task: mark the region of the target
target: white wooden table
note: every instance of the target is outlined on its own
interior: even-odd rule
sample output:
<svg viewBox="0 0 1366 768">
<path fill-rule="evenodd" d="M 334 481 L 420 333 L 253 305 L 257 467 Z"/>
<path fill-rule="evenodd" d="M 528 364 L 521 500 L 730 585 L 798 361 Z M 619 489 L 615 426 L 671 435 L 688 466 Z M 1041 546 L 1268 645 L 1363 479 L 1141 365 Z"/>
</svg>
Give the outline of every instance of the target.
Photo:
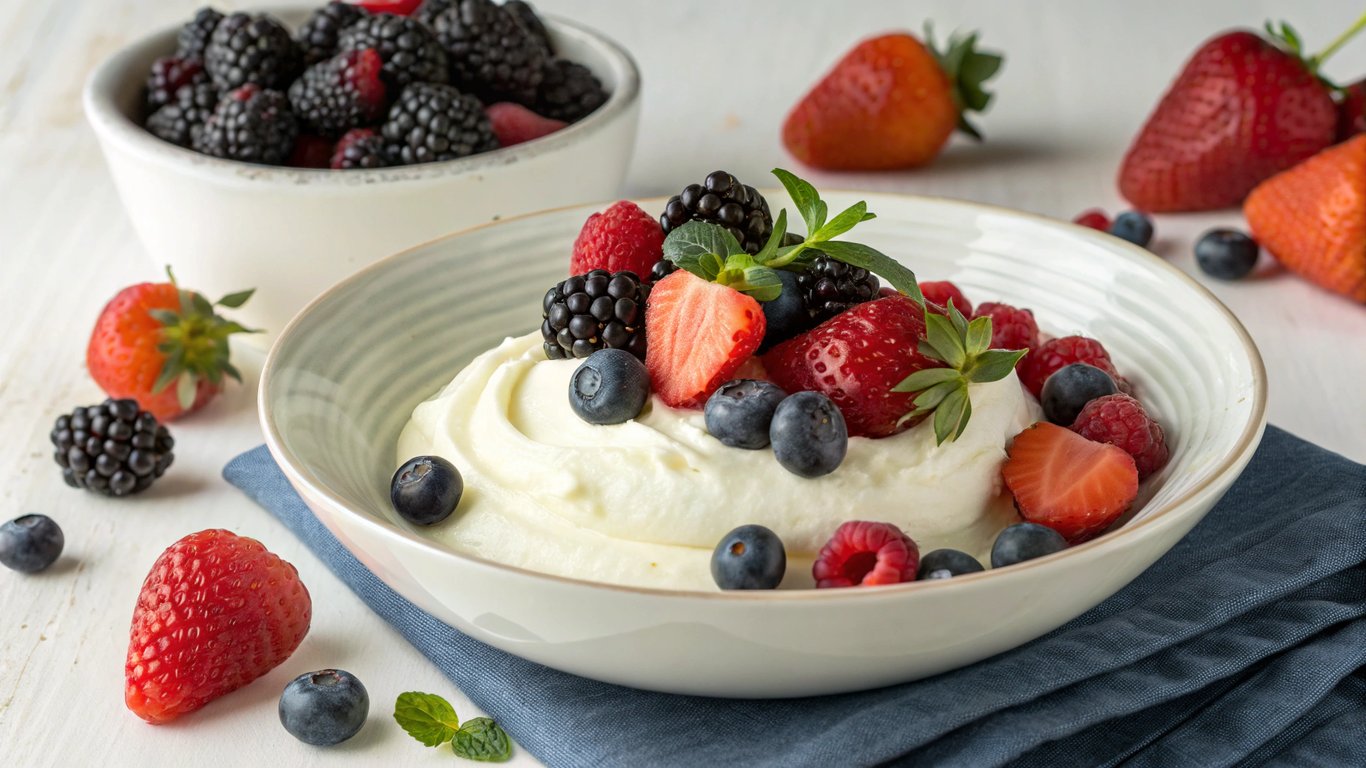
<svg viewBox="0 0 1366 768">
<path fill-rule="evenodd" d="M 67 489 L 50 457 L 47 433 L 59 412 L 102 399 L 82 368 L 86 336 L 103 302 L 125 285 L 161 276 L 136 243 L 80 110 L 80 86 L 89 67 L 141 31 L 186 19 L 200 0 L 4 0 L 0 5 L 0 485 L 0 520 L 36 511 L 53 516 L 65 529 L 68 549 L 57 567 L 35 578 L 0 570 L 0 766 L 181 765 L 203 760 L 220 766 L 344 764 L 454 764 L 445 750 L 425 752 L 389 719 L 395 694 L 415 688 L 445 694 L 465 718 L 477 712 L 429 663 L 370 612 L 277 522 L 221 480 L 220 469 L 230 457 L 261 442 L 253 393 L 261 355 L 240 348 L 239 364 L 248 378 L 205 412 L 176 426 L 177 466 L 152 492 L 137 500 L 113 501 Z M 1171 76 L 1197 43 L 1219 29 L 1289 14 L 1312 47 L 1349 25 L 1361 3 L 1177 2 L 1156 3 L 859 2 L 636 3 L 542 0 L 541 7 L 601 28 L 633 49 L 645 74 L 645 110 L 636 157 L 624 195 L 666 194 L 721 167 L 754 184 L 769 184 L 768 169 L 789 163 L 776 137 L 782 116 L 807 85 L 858 37 L 935 18 L 944 33 L 956 25 L 984 29 L 986 44 L 1008 52 L 995 109 L 979 122 L 989 140 L 981 147 L 958 141 L 933 167 L 912 173 L 814 177 L 820 185 L 940 194 L 1011 206 L 1066 218 L 1089 206 L 1119 207 L 1113 177 L 1123 148 Z M 260 539 L 299 568 L 314 597 L 314 629 L 295 656 L 266 678 L 173 725 L 153 728 L 138 721 L 122 705 L 122 668 L 132 606 L 142 578 L 160 550 L 187 532 L 219 526 Z M 1207 283 L 1246 323 L 1269 364 L 1270 421 L 1361 462 L 1366 458 L 1366 310 L 1284 274 L 1239 284 Z M 372 696 L 371 721 L 353 741 L 329 751 L 305 747 L 278 727 L 274 700 L 293 675 L 329 665 L 349 669 L 363 679 Z M 1160 217 L 1156 250 L 1193 275 L 1192 238 L 1211 225 L 1241 223 L 1236 211 L 1219 214 Z M 1365 38 L 1348 47 L 1327 69 L 1346 80 L 1366 73 Z M 536 763 L 522 751 L 514 764 Z"/>
</svg>

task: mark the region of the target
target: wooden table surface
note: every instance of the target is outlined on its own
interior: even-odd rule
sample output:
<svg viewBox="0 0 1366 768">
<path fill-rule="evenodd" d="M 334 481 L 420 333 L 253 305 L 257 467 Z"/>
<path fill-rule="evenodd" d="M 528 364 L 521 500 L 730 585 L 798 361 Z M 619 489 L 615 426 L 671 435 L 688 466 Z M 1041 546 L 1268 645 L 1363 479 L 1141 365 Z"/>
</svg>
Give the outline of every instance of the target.
<svg viewBox="0 0 1366 768">
<path fill-rule="evenodd" d="M 32 578 L 0 570 L 0 765 L 182 765 L 204 760 L 219 766 L 345 764 L 452 765 L 450 753 L 420 748 L 389 717 L 395 694 L 412 688 L 443 693 L 464 717 L 477 712 L 429 663 L 370 612 L 280 525 L 220 479 L 221 468 L 230 457 L 261 442 L 253 394 L 262 356 L 247 348 L 237 350 L 247 380 L 202 413 L 176 426 L 177 466 L 154 490 L 135 500 L 113 501 L 67 489 L 51 459 L 47 434 L 57 414 L 103 397 L 82 368 L 86 337 L 102 303 L 127 284 L 160 276 L 136 242 L 80 109 L 80 88 L 89 68 L 134 36 L 187 18 L 200 0 L 4 0 L 0 17 L 0 318 L 0 520 L 38 511 L 56 519 L 66 531 L 67 552 L 52 570 Z M 1008 52 L 995 109 L 979 121 L 989 140 L 980 146 L 958 140 L 932 168 L 905 173 L 813 177 L 819 185 L 939 194 L 1010 206 L 1066 218 L 1092 205 L 1120 207 L 1113 180 L 1121 151 L 1173 73 L 1197 43 L 1221 28 L 1290 15 L 1312 47 L 1331 38 L 1360 12 L 1360 3 L 1186 2 L 1143 3 L 859 2 L 644 3 L 543 0 L 543 10 L 580 19 L 628 44 L 645 74 L 644 115 L 635 159 L 623 195 L 667 194 L 719 167 L 763 185 L 769 168 L 790 163 L 776 138 L 785 108 L 858 36 L 935 19 L 943 32 L 958 26 L 985 30 L 985 43 Z M 187 532 L 217 526 L 258 538 L 299 568 L 314 597 L 315 626 L 296 655 L 266 678 L 171 726 L 147 727 L 123 708 L 121 687 L 129 617 L 141 580 L 159 551 Z M 1262 350 L 1269 372 L 1271 422 L 1362 462 L 1366 455 L 1366 308 L 1318 291 L 1291 275 L 1274 273 L 1235 285 L 1202 279 L 1243 321 Z M 275 701 L 284 684 L 298 673 L 328 666 L 347 668 L 363 679 L 372 696 L 371 720 L 356 739 L 330 751 L 306 747 L 287 735 L 276 722 Z M 1191 255 L 1192 239 L 1210 225 L 1239 225 L 1237 212 L 1159 217 L 1155 250 L 1198 278 Z M 1358 40 L 1327 67 L 1345 80 L 1366 72 L 1366 40 Z M 536 764 L 520 750 L 514 764 Z"/>
</svg>

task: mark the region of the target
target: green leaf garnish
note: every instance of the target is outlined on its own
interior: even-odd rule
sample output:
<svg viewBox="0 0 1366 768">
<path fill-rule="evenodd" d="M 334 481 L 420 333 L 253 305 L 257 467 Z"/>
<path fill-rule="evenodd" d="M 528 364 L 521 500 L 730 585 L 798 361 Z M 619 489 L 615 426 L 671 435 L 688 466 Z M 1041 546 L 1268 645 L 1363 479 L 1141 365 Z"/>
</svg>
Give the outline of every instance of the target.
<svg viewBox="0 0 1366 768">
<path fill-rule="evenodd" d="M 435 747 L 453 739 L 461 726 L 452 705 L 439 695 L 413 691 L 399 694 L 395 703 L 394 720 L 413 738 L 429 747 Z"/>
<path fill-rule="evenodd" d="M 218 301 L 216 305 L 228 308 L 239 308 L 245 304 L 254 294 L 255 289 L 250 289 L 226 295 Z"/>
<path fill-rule="evenodd" d="M 813 185 L 783 169 L 777 168 L 772 171 L 789 194 L 802 217 L 810 234 L 816 232 L 825 225 L 827 209 Z"/>
<path fill-rule="evenodd" d="M 504 762 L 511 758 L 511 741 L 505 731 L 492 719 L 485 717 L 478 717 L 470 720 L 460 727 L 452 739 L 452 750 L 456 755 L 470 760 L 482 762 Z"/>
</svg>

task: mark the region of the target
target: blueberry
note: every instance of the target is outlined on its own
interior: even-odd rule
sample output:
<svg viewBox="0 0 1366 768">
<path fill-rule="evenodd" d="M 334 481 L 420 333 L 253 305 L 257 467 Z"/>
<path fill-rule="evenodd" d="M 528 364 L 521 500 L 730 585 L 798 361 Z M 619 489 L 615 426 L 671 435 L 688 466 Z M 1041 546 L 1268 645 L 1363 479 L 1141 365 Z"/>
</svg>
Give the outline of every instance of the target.
<svg viewBox="0 0 1366 768">
<path fill-rule="evenodd" d="M 460 473 L 452 463 L 438 456 L 420 456 L 411 459 L 398 469 L 392 479 L 390 498 L 394 508 L 406 521 L 419 525 L 433 525 L 444 520 L 452 514 L 460 502 L 465 487 Z"/>
<path fill-rule="evenodd" d="M 1113 378 L 1103 370 L 1085 363 L 1072 363 L 1051 374 L 1041 390 L 1040 401 L 1045 417 L 1052 423 L 1067 427 L 1071 426 L 1084 406 L 1092 400 L 1108 395 L 1115 394 L 1118 390 Z"/>
<path fill-rule="evenodd" d="M 649 399 L 650 391 L 649 375 L 644 365 L 637 357 L 622 349 L 609 348 L 593 352 L 579 366 L 571 378 L 568 391 L 569 403 L 576 414 L 588 423 L 603 425 L 622 423 L 638 416 Z"/>
<path fill-rule="evenodd" d="M 1153 223 L 1146 215 L 1136 211 L 1125 211 L 1117 216 L 1110 226 L 1109 233 L 1127 241 L 1146 248 L 1152 240 L 1153 232 Z"/>
<path fill-rule="evenodd" d="M 991 551 L 991 564 L 993 568 L 1000 568 L 1061 551 L 1067 547 L 1065 539 L 1053 529 L 1034 523 L 1019 523 L 1005 528 L 998 536 Z"/>
<path fill-rule="evenodd" d="M 847 428 L 842 414 L 836 405 L 823 394 L 808 391 L 794 394 L 784 399 L 775 410 L 770 429 L 770 439 L 777 460 L 787 470 L 802 477 L 813 478 L 833 472 L 845 458 L 848 445 Z"/>
<path fill-rule="evenodd" d="M 964 574 L 983 571 L 984 567 L 977 559 L 966 553 L 958 550 L 945 548 L 932 551 L 922 557 L 920 561 L 918 576 L 918 580 L 933 580 L 946 579 Z"/>
<path fill-rule="evenodd" d="M 287 685 L 279 699 L 278 712 L 281 723 L 287 731 L 301 741 L 316 746 L 330 746 L 343 742 L 356 734 L 364 724 L 368 715 L 369 699 L 367 689 L 354 675 L 343 670 L 326 669 L 301 675 Z"/>
<path fill-rule="evenodd" d="M 51 565 L 60 555 L 64 547 L 64 536 L 60 527 L 50 517 L 35 514 L 22 516 L 0 525 L 0 563 L 13 570 L 28 573 L 42 571 Z"/>
<path fill-rule="evenodd" d="M 811 317 L 806 305 L 802 299 L 798 273 L 779 269 L 777 275 L 782 284 L 782 293 L 775 299 L 761 304 L 766 320 L 766 329 L 764 338 L 759 351 L 762 352 L 806 330 L 811 325 Z"/>
<path fill-rule="evenodd" d="M 718 587 L 725 590 L 775 589 L 782 581 L 786 568 L 786 557 L 784 545 L 780 539 L 772 530 L 760 525 L 746 525 L 735 529 L 722 538 L 713 552 L 711 563 L 711 573 Z"/>
<path fill-rule="evenodd" d="M 1237 280 L 1245 277 L 1252 272 L 1258 259 L 1259 249 L 1258 243 L 1245 233 L 1231 229 L 1217 228 L 1204 233 L 1195 245 L 1195 255 L 1197 263 L 1201 270 L 1212 277 L 1225 280 Z"/>
<path fill-rule="evenodd" d="M 788 394 L 770 381 L 739 379 L 724 384 L 707 400 L 704 412 L 707 431 L 727 446 L 748 449 L 761 449 L 770 444 L 770 427 L 776 407 Z"/>
</svg>

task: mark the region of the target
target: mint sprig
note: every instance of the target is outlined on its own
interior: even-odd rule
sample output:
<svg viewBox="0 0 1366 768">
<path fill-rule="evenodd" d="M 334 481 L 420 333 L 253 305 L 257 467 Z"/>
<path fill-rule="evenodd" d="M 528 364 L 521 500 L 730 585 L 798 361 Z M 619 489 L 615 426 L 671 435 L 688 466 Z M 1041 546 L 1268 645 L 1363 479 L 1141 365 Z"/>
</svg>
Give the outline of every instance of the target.
<svg viewBox="0 0 1366 768">
<path fill-rule="evenodd" d="M 452 705 L 439 695 L 414 691 L 399 694 L 395 703 L 394 720 L 413 738 L 428 747 L 436 747 L 450 741 L 454 755 L 480 762 L 503 762 L 511 758 L 512 742 L 507 733 L 492 718 L 478 717 L 461 724 Z"/>
<path fill-rule="evenodd" d="M 999 381 L 1010 373 L 1028 350 L 989 349 L 992 338 L 992 320 L 986 316 L 969 320 L 950 302 L 947 316 L 925 312 L 926 336 L 918 345 L 921 354 L 944 363 L 948 366 L 924 369 L 913 373 L 892 389 L 896 392 L 919 392 L 913 401 L 914 410 L 902 417 L 902 422 L 920 418 L 933 413 L 937 445 L 962 435 L 971 417 L 969 384 Z"/>
<path fill-rule="evenodd" d="M 452 750 L 458 756 L 478 762 L 504 762 L 511 758 L 511 742 L 505 731 L 492 719 L 485 717 L 479 717 L 466 722 L 452 738 Z"/>
</svg>

